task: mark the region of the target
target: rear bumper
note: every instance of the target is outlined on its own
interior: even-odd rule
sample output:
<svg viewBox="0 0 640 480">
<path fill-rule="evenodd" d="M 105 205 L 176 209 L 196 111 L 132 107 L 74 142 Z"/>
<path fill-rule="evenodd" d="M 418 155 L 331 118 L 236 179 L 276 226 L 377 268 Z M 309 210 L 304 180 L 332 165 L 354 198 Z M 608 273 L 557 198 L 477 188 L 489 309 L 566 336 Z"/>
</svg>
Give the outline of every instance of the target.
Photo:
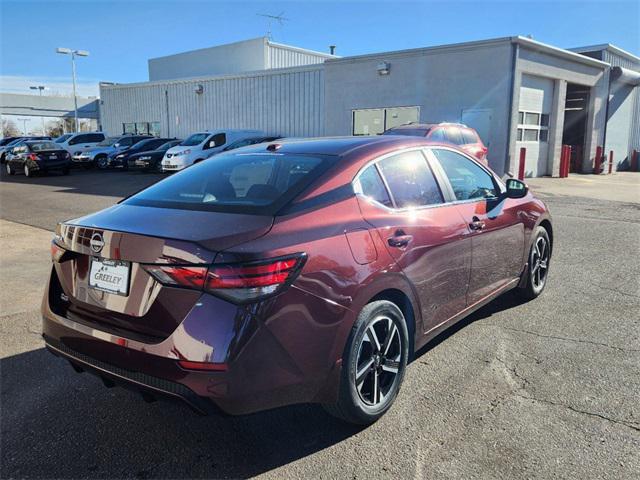
<svg viewBox="0 0 640 480">
<path fill-rule="evenodd" d="M 86 370 L 138 390 L 146 390 L 180 399 L 202 414 L 209 403 L 229 414 L 245 414 L 296 403 L 327 402 L 335 399 L 340 364 L 331 355 L 344 312 L 323 300 L 293 288 L 284 294 L 281 305 L 275 305 L 273 312 L 258 315 L 256 306 L 239 307 L 205 293 L 172 334 L 157 343 L 142 342 L 121 331 L 115 332 L 105 327 L 54 313 L 50 306 L 48 285 L 42 304 L 43 335 L 50 350 Z M 226 364 L 227 371 L 184 370 L 177 362 L 181 359 L 196 361 L 209 361 Z M 302 298 L 322 318 L 331 320 L 332 325 L 321 325 L 304 310 L 291 311 L 291 304 L 301 303 Z M 311 349 L 302 339 L 318 343 Z"/>
<path fill-rule="evenodd" d="M 71 167 L 71 162 L 68 160 L 59 160 L 61 161 L 37 162 L 30 162 L 29 165 L 33 170 L 43 171 L 56 170 L 60 170 Z"/>
</svg>

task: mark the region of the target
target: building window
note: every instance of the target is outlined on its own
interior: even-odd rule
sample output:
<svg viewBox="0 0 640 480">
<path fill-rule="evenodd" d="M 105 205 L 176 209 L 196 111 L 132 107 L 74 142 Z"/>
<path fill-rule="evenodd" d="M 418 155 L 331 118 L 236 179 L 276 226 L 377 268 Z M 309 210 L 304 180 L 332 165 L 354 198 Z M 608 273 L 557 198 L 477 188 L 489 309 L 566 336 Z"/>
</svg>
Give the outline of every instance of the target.
<svg viewBox="0 0 640 480">
<path fill-rule="evenodd" d="M 390 128 L 405 124 L 416 122 L 419 120 L 419 107 L 395 107 L 368 109 L 353 110 L 352 117 L 353 124 L 352 135 L 379 135 Z"/>
<path fill-rule="evenodd" d="M 132 134 L 147 135 L 160 136 L 160 122 L 138 122 L 134 123 L 123 123 L 123 134 Z"/>
<path fill-rule="evenodd" d="M 517 141 L 530 142 L 547 142 L 548 140 L 549 114 L 538 112 L 519 111 L 518 116 Z"/>
</svg>

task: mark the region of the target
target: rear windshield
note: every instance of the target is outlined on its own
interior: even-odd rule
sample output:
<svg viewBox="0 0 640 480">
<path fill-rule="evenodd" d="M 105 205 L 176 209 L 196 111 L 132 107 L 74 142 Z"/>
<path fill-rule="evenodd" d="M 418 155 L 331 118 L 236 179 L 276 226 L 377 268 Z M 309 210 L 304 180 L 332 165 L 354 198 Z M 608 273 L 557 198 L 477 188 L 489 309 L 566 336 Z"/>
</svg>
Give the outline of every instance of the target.
<svg viewBox="0 0 640 480">
<path fill-rule="evenodd" d="M 178 145 L 181 142 L 179 141 L 171 141 L 167 142 L 158 147 L 157 150 L 160 150 L 165 151 L 174 146 Z"/>
<path fill-rule="evenodd" d="M 197 133 L 199 134 L 194 134 L 187 138 L 181 145 L 184 146 L 193 146 L 198 145 L 204 141 L 209 135 L 208 133 Z"/>
<path fill-rule="evenodd" d="M 109 137 L 105 139 L 97 144 L 97 146 L 111 146 L 117 142 L 121 137 Z"/>
<path fill-rule="evenodd" d="M 382 135 L 393 135 L 414 136 L 418 136 L 423 137 L 427 135 L 430 129 L 419 129 L 403 128 L 401 129 L 393 129 L 385 131 Z"/>
<path fill-rule="evenodd" d="M 28 144 L 30 148 L 33 152 L 52 150 L 57 150 L 60 148 L 53 142 L 48 141 L 46 142 L 29 142 Z"/>
<path fill-rule="evenodd" d="M 69 138 L 73 135 L 70 134 L 65 134 L 59 137 L 54 140 L 55 143 L 63 143 Z"/>
<path fill-rule="evenodd" d="M 335 162 L 336 157 L 331 156 L 266 153 L 230 153 L 217 156 L 213 159 L 198 163 L 144 190 L 125 200 L 124 204 L 195 210 L 204 210 L 253 214 L 274 214 Z"/>
</svg>

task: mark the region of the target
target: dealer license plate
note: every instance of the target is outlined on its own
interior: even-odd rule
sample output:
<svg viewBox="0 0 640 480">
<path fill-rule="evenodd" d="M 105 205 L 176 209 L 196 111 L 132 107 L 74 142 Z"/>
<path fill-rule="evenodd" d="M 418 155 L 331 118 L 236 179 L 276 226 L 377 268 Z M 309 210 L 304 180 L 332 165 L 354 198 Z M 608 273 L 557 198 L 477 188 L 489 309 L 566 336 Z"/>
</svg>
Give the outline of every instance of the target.
<svg viewBox="0 0 640 480">
<path fill-rule="evenodd" d="M 89 287 L 98 290 L 124 296 L 128 296 L 129 290 L 130 262 L 117 260 L 105 259 L 101 259 L 93 257 L 91 263 L 89 282 Z"/>
</svg>

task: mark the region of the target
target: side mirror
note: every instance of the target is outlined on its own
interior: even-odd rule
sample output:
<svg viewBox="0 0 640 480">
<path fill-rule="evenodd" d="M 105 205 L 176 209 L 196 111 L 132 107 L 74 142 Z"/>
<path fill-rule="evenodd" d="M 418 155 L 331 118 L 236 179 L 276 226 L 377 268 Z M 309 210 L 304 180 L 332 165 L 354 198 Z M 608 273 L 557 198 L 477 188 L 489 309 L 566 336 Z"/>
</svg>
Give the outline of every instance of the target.
<svg viewBox="0 0 640 480">
<path fill-rule="evenodd" d="M 517 199 L 522 198 L 526 196 L 528 192 L 528 188 L 525 183 L 517 179 L 509 178 L 506 182 L 506 187 L 507 189 L 506 194 L 507 198 Z"/>
</svg>

